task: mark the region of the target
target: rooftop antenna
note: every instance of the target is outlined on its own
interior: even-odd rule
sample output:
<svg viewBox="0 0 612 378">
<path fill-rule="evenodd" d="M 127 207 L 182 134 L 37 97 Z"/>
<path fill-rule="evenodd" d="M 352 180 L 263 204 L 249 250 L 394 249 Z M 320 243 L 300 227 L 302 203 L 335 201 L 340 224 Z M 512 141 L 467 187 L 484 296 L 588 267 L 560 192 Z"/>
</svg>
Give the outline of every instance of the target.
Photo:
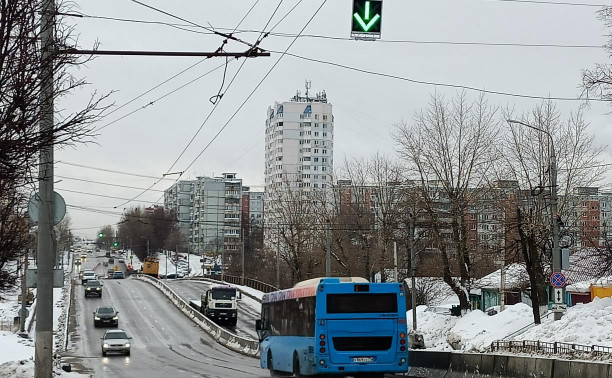
<svg viewBox="0 0 612 378">
<path fill-rule="evenodd" d="M 305 96 L 307 100 L 308 98 L 309 90 L 311 87 L 311 81 L 307 79 L 305 81 Z"/>
</svg>

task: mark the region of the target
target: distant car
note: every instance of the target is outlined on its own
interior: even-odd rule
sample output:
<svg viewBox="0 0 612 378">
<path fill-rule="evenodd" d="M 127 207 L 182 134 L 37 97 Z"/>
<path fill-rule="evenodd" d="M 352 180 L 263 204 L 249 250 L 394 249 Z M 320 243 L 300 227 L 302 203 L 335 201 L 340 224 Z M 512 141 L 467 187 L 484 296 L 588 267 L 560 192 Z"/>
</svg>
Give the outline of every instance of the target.
<svg viewBox="0 0 612 378">
<path fill-rule="evenodd" d="M 105 356 L 110 352 L 118 352 L 128 356 L 130 355 L 131 343 L 131 337 L 128 337 L 126 333 L 123 330 L 118 329 L 114 330 L 107 330 L 102 338 L 101 346 L 102 350 L 102 355 Z"/>
<path fill-rule="evenodd" d="M 165 278 L 170 279 L 183 278 L 183 274 L 179 273 L 177 273 L 179 274 L 173 273 L 165 275 Z"/>
<path fill-rule="evenodd" d="M 81 254 L 80 259 L 81 257 L 82 262 L 85 262 L 87 259 L 87 255 L 85 254 Z"/>
<path fill-rule="evenodd" d="M 113 268 L 109 268 L 108 270 L 107 268 L 107 274 L 108 278 L 112 278 L 114 271 L 114 269 Z"/>
<path fill-rule="evenodd" d="M 114 264 L 114 258 L 109 258 L 108 260 L 109 264 Z"/>
<path fill-rule="evenodd" d="M 102 297 L 102 284 L 96 279 L 94 280 L 88 280 L 85 284 L 85 297 L 94 296 Z"/>
<path fill-rule="evenodd" d="M 93 312 L 94 316 L 94 326 L 97 327 L 102 326 L 100 325 L 118 326 L 118 312 L 113 307 L 109 306 L 100 306 Z"/>
<path fill-rule="evenodd" d="M 92 280 L 97 280 L 98 277 L 94 271 L 84 271 L 83 274 L 82 278 L 82 282 L 83 286 L 87 281 Z"/>
<path fill-rule="evenodd" d="M 120 271 L 115 271 L 113 274 L 112 278 L 115 279 L 121 279 L 125 278 L 124 272 Z"/>
<path fill-rule="evenodd" d="M 121 263 L 125 263 L 125 260 L 123 259 L 119 259 L 118 262 Z"/>
</svg>

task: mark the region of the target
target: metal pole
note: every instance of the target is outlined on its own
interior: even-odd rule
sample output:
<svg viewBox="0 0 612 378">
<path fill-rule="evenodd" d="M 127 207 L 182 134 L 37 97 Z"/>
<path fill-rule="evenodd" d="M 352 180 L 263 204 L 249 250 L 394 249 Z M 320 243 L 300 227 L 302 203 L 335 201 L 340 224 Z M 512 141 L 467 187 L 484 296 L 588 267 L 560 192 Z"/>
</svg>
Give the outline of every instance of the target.
<svg viewBox="0 0 612 378">
<path fill-rule="evenodd" d="M 395 282 L 399 282 L 398 270 L 397 251 L 397 242 L 395 241 L 393 242 L 394 254 L 394 278 Z"/>
<path fill-rule="evenodd" d="M 24 258 L 22 274 L 22 282 L 21 295 L 22 301 L 20 317 L 20 332 L 23 333 L 25 332 L 26 317 L 25 315 L 27 308 L 27 293 L 26 278 L 26 274 L 28 267 L 28 262 L 29 252 L 27 249 Z"/>
<path fill-rule="evenodd" d="M 504 256 L 502 260 L 501 261 L 500 284 L 500 312 L 505 310 L 505 249 L 504 251 Z"/>
<path fill-rule="evenodd" d="M 415 278 L 416 272 L 416 260 L 414 248 L 414 231 L 415 229 L 413 216 L 411 214 L 410 218 L 409 237 L 410 258 L 411 266 L 411 299 L 413 323 L 413 331 L 416 332 L 417 328 L 416 298 L 416 282 Z"/>
<path fill-rule="evenodd" d="M 190 273 L 190 247 L 188 243 L 187 245 L 187 277 L 189 277 Z"/>
<path fill-rule="evenodd" d="M 151 256 L 150 255 L 149 244 L 149 239 L 147 239 L 147 257 Z"/>
<path fill-rule="evenodd" d="M 276 259 L 276 286 L 279 290 L 280 288 L 280 228 L 281 227 L 277 226 L 277 238 Z"/>
<path fill-rule="evenodd" d="M 331 224 L 329 220 L 327 220 L 326 235 L 326 277 L 331 277 Z"/>
<path fill-rule="evenodd" d="M 54 28 L 56 9 L 54 0 L 43 0 L 41 16 L 41 85 L 40 108 L 41 112 L 40 133 L 51 141 L 41 148 L 39 166 L 39 188 L 40 204 L 38 224 L 37 267 L 37 301 L 35 355 L 35 378 L 51 378 L 53 371 L 52 361 L 53 347 L 53 267 L 55 262 L 53 232 L 54 209 L 53 202 L 54 185 L 53 152 L 54 102 L 53 87 L 54 83 L 53 64 L 54 40 Z"/>
<path fill-rule="evenodd" d="M 175 278 L 178 278 L 178 270 L 179 252 L 178 253 L 179 248 L 177 244 L 176 249 L 176 253 L 175 270 Z"/>
<path fill-rule="evenodd" d="M 245 277 L 245 258 L 244 239 L 243 234 L 241 229 L 241 264 L 242 268 L 241 281 L 241 285 L 243 285 L 244 287 Z"/>
<path fill-rule="evenodd" d="M 559 245 L 559 228 L 557 202 L 557 177 L 556 156 L 552 136 L 549 134 L 551 145 L 551 166 L 550 170 L 551 192 L 551 215 L 552 221 L 553 243 L 552 255 L 553 273 L 562 271 L 561 263 L 561 253 Z M 562 312 L 554 312 L 554 320 L 560 320 L 563 314 Z M 565 290 L 563 289 L 563 295 Z"/>
</svg>

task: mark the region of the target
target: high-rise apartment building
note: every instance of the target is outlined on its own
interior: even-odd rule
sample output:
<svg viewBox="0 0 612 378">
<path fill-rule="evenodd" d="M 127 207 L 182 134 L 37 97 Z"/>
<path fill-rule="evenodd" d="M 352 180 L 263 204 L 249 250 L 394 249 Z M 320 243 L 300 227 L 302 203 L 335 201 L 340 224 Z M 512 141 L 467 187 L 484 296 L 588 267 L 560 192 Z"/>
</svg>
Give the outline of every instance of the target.
<svg viewBox="0 0 612 378">
<path fill-rule="evenodd" d="M 179 224 L 179 229 L 184 239 L 188 241 L 190 234 L 191 204 L 191 191 L 192 181 L 182 180 L 176 183 L 164 191 L 164 207 L 172 211 L 176 214 Z"/>
<path fill-rule="evenodd" d="M 327 100 L 325 92 L 317 94 L 313 97 L 309 96 L 308 91 L 304 97 L 299 92 L 288 101 L 277 103 L 268 108 L 266 121 L 265 176 L 265 192 L 269 193 L 286 184 L 296 187 L 311 188 L 322 188 L 331 187 L 333 170 L 333 147 L 334 121 L 332 111 L 332 106 Z"/>
<path fill-rule="evenodd" d="M 276 102 L 267 109 L 265 147 L 265 184 L 264 237 L 268 245 L 281 225 L 280 216 L 283 211 L 279 205 L 286 201 L 291 201 L 289 192 L 296 193 L 330 189 L 333 184 L 333 153 L 334 119 L 331 105 L 324 91 L 313 96 L 308 93 L 309 81 L 307 83 L 305 96 L 298 91 L 289 101 Z"/>
<path fill-rule="evenodd" d="M 237 178 L 235 173 L 225 173 L 220 177 L 199 177 L 191 183 L 191 212 L 189 234 L 189 242 L 192 252 L 215 255 L 225 251 L 239 251 L 241 243 L 241 213 L 242 179 Z"/>
</svg>

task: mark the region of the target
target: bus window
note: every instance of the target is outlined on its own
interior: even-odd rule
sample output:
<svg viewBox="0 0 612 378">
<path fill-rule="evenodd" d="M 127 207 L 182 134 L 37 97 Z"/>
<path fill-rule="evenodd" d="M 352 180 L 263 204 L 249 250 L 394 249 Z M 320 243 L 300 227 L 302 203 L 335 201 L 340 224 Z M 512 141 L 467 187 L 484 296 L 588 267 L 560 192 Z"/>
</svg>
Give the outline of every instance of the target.
<svg viewBox="0 0 612 378">
<path fill-rule="evenodd" d="M 378 294 L 372 293 L 357 293 L 355 294 L 327 294 L 327 313 L 397 313 L 398 309 L 397 300 L 397 295 L 394 293 L 382 293 Z"/>
</svg>

